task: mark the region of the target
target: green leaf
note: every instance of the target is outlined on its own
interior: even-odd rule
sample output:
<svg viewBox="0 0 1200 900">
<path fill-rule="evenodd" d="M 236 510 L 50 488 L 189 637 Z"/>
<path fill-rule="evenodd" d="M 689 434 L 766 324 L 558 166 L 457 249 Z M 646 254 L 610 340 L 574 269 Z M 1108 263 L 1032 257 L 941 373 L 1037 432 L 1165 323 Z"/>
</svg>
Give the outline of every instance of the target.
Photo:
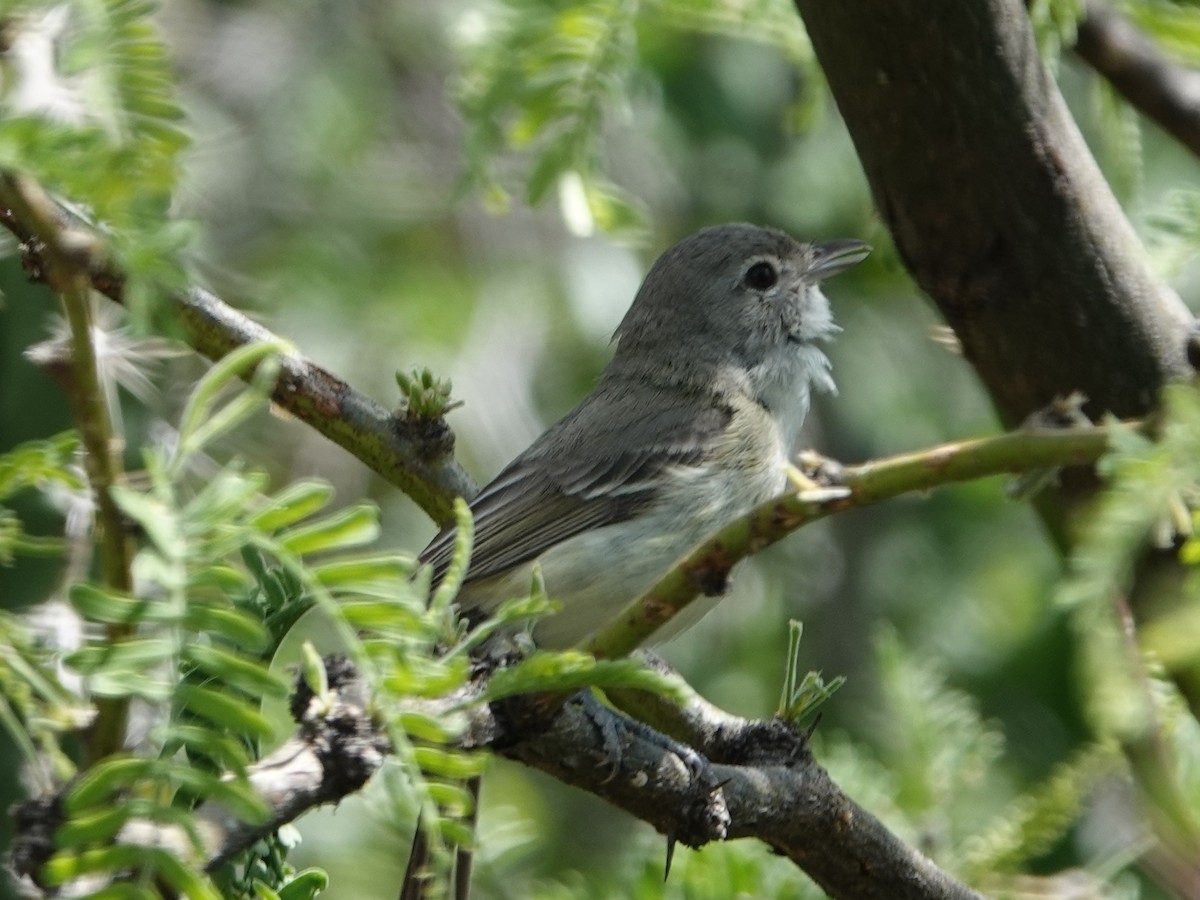
<svg viewBox="0 0 1200 900">
<path fill-rule="evenodd" d="M 152 848 L 117 844 L 76 853 L 70 852 L 57 853 L 43 865 L 39 873 L 48 885 L 60 885 L 84 876 L 100 873 L 118 873 L 132 871 L 158 870 L 162 857 L 170 855 Z M 212 894 L 188 894 L 218 900 L 219 896 Z M 178 863 L 172 863 L 178 869 Z"/>
<path fill-rule="evenodd" d="M 323 869 L 309 868 L 298 873 L 279 890 L 279 900 L 312 900 L 319 894 L 329 888 L 329 877 Z"/>
<path fill-rule="evenodd" d="M 457 727 L 446 717 L 433 716 L 422 712 L 410 710 L 401 712 L 397 718 L 397 723 L 404 732 L 414 739 L 440 744 L 449 743 L 462 729 Z"/>
<path fill-rule="evenodd" d="M 606 105 L 618 97 L 634 64 L 636 0 L 594 0 L 588 3 L 550 6 L 509 1 L 486 36 L 469 54 L 459 93 L 460 106 L 468 124 L 467 153 L 469 171 L 476 183 L 495 194 L 503 192 L 494 175 L 496 160 L 503 151 L 515 150 L 533 158 L 526 193 L 532 203 L 541 202 L 565 175 L 574 172 L 585 185 L 593 180 L 598 153 L 596 145 Z"/>
<path fill-rule="evenodd" d="M 416 611 L 401 604 L 384 600 L 376 601 L 363 601 L 355 600 L 341 604 L 342 614 L 348 624 L 378 639 L 382 639 L 393 648 L 401 642 L 408 644 L 419 642 L 429 646 L 436 642 L 440 634 L 439 629 Z"/>
<path fill-rule="evenodd" d="M 162 555 L 169 560 L 182 560 L 186 554 L 186 546 L 176 526 L 177 520 L 173 510 L 157 497 L 116 484 L 111 490 L 114 500 L 126 515 L 138 523 Z"/>
<path fill-rule="evenodd" d="M 176 469 L 186 457 L 199 450 L 208 442 L 234 427 L 261 405 L 263 398 L 243 392 L 219 411 L 214 410 L 220 393 L 256 367 L 264 365 L 266 361 L 289 351 L 287 345 L 278 341 L 262 341 L 237 348 L 215 363 L 196 385 L 185 406 L 181 418 L 175 463 Z M 277 374 L 279 362 L 276 358 L 273 371 Z M 272 366 L 265 366 L 265 372 L 272 374 Z"/>
<path fill-rule="evenodd" d="M 1004 810 L 984 829 L 972 836 L 967 849 L 966 869 L 980 879 L 998 872 L 1018 871 L 1021 864 L 1049 853 L 1077 822 L 1080 810 L 1102 783 L 1117 776 L 1123 766 L 1115 746 L 1094 744 L 1085 747 L 1032 791 L 1021 797 Z"/>
<path fill-rule="evenodd" d="M 231 566 L 220 564 L 202 565 L 198 568 L 191 569 L 188 574 L 187 586 L 191 592 L 200 592 L 210 588 L 217 596 L 237 595 L 245 592 L 250 587 L 250 580 L 245 573 Z"/>
<path fill-rule="evenodd" d="M 443 838 L 453 846 L 462 847 L 471 847 L 474 841 L 474 833 L 468 825 L 453 819 L 444 818 L 438 821 L 438 828 Z"/>
<path fill-rule="evenodd" d="M 378 508 L 373 504 L 364 502 L 347 507 L 340 511 L 303 526 L 297 526 L 282 532 L 278 536 L 279 544 L 293 554 L 300 555 L 349 548 L 372 542 L 378 538 L 379 532 Z"/>
<path fill-rule="evenodd" d="M 249 824 L 262 824 L 269 820 L 271 810 L 264 800 L 255 793 L 248 782 L 228 779 L 185 763 L 170 763 L 168 776 L 180 786 L 188 789 L 195 794 L 228 809 L 232 815 Z"/>
<path fill-rule="evenodd" d="M 329 683 L 324 661 L 311 642 L 306 640 L 302 645 L 302 670 L 305 683 L 321 704 L 327 704 L 329 699 Z"/>
<path fill-rule="evenodd" d="M 197 537 L 205 536 L 216 526 L 229 524 L 240 518 L 248 507 L 255 502 L 268 483 L 268 476 L 262 472 L 245 473 L 227 467 L 208 480 L 204 488 L 185 505 L 179 516 L 189 534 Z"/>
<path fill-rule="evenodd" d="M 129 756 L 114 756 L 101 761 L 83 773 L 67 792 L 64 798 L 64 807 L 69 816 L 73 816 L 97 803 L 106 802 L 112 794 L 147 776 L 155 770 L 156 764 L 154 760 Z"/>
<path fill-rule="evenodd" d="M 240 611 L 199 604 L 189 604 L 185 617 L 186 626 L 196 632 L 209 632 L 250 650 L 260 651 L 270 646 L 270 636 L 259 621 Z"/>
<path fill-rule="evenodd" d="M 274 729 L 270 721 L 256 709 L 240 699 L 220 691 L 188 683 L 181 683 L 174 692 L 178 701 L 192 713 L 203 716 L 215 725 L 234 731 L 241 731 L 250 736 L 264 739 L 273 736 Z"/>
<path fill-rule="evenodd" d="M 103 669 L 89 677 L 88 688 L 92 694 L 99 697 L 136 697 L 152 702 L 160 702 L 168 700 L 172 693 L 172 686 L 163 678 L 149 678 L 144 671 L 127 669 Z"/>
<path fill-rule="evenodd" d="M 415 747 L 414 752 L 414 759 L 422 771 L 446 778 L 459 779 L 466 779 L 482 774 L 486 767 L 487 757 L 482 753 L 468 754 L 431 747 Z"/>
<path fill-rule="evenodd" d="M 92 808 L 69 817 L 55 832 L 54 838 L 56 847 L 60 849 L 68 849 L 110 842 L 129 819 L 136 815 L 133 805 L 124 803 L 119 805 L 104 805 Z"/>
<path fill-rule="evenodd" d="M 427 792 L 430 798 L 446 816 L 460 816 L 467 815 L 475 806 L 473 795 L 459 782 L 429 782 L 426 786 Z"/>
<path fill-rule="evenodd" d="M 67 656 L 64 662 L 82 674 L 89 675 L 106 668 L 142 671 L 161 665 L 174 656 L 175 648 L 170 641 L 159 638 L 133 639 L 110 644 L 88 646 Z"/>
<path fill-rule="evenodd" d="M 265 507 L 253 514 L 248 522 L 263 532 L 273 532 L 306 518 L 325 507 L 334 495 L 334 489 L 328 482 L 313 480 L 306 480 L 292 483 L 269 499 Z"/>
<path fill-rule="evenodd" d="M 395 668 L 384 677 L 384 685 L 396 695 L 418 697 L 435 697 L 444 695 L 466 683 L 470 673 L 468 660 L 460 657 L 448 662 L 415 656 L 396 660 Z"/>
<path fill-rule="evenodd" d="M 160 735 L 164 755 L 170 755 L 180 748 L 207 758 L 219 765 L 225 770 L 242 773 L 252 760 L 249 748 L 233 735 L 194 724 L 171 724 L 163 729 Z"/>
<path fill-rule="evenodd" d="M 776 716 L 796 726 L 810 716 L 836 692 L 845 682 L 845 676 L 837 676 L 826 684 L 820 672 L 809 671 L 801 677 L 799 656 L 803 627 L 800 622 L 792 619 L 789 623 L 789 644 L 783 692 Z"/>
<path fill-rule="evenodd" d="M 319 583 L 331 589 L 353 590 L 358 592 L 375 585 L 385 585 L 394 590 L 395 583 L 404 581 L 413 570 L 414 562 L 411 557 L 396 555 L 373 555 L 356 557 L 344 557 L 311 566 L 308 573 Z"/>
<path fill-rule="evenodd" d="M 187 865 L 172 854 L 163 850 L 154 850 L 153 855 L 153 870 L 171 887 L 191 900 L 222 900 L 220 893 L 215 889 L 203 873 Z"/>
<path fill-rule="evenodd" d="M 16 446 L 0 456 L 0 499 L 4 499 L 22 490 L 49 484 L 62 484 L 72 490 L 80 490 L 85 487 L 72 467 L 78 452 L 79 438 L 77 432 L 71 431 L 46 439 L 27 442 Z"/>
<path fill-rule="evenodd" d="M 281 677 L 270 672 L 263 663 L 220 648 L 193 641 L 182 649 L 182 656 L 225 685 L 241 689 L 255 696 L 282 697 L 289 693 L 290 687 Z"/>
<path fill-rule="evenodd" d="M 430 603 L 430 609 L 436 612 L 447 610 L 457 595 L 466 571 L 469 566 L 474 536 L 474 522 L 469 505 L 461 497 L 454 500 L 455 529 L 454 547 L 449 565 Z"/>
<path fill-rule="evenodd" d="M 180 279 L 174 259 L 181 231 L 164 223 L 178 173 L 178 153 L 187 145 L 187 134 L 176 125 L 182 115 L 173 95 L 173 72 L 147 5 L 108 1 L 70 4 L 69 14 L 56 19 L 9 9 L 5 13 L 7 61 L 3 107 L 0 111 L 0 166 L 29 173 L 53 192 L 73 199 L 76 210 L 86 209 L 91 221 L 107 231 L 116 264 L 130 275 L 126 300 L 133 302 L 135 318 L 139 318 L 137 298 L 146 296 L 142 281 L 152 275 L 165 282 Z M 23 94 L 38 100 L 13 110 L 12 98 Z M 77 110 L 64 118 L 63 107 Z"/>
<path fill-rule="evenodd" d="M 79 614 L 90 621 L 112 624 L 164 623 L 175 621 L 176 614 L 163 604 L 108 592 L 87 583 L 78 583 L 71 586 L 68 593 L 69 602 Z"/>
<path fill-rule="evenodd" d="M 56 846 L 63 849 L 110 842 L 127 822 L 137 820 L 172 826 L 187 835 L 193 847 L 199 852 L 203 851 L 202 838 L 194 816 L 190 810 L 161 804 L 154 800 L 136 796 L 123 798 L 117 806 L 105 805 L 68 819 L 55 833 Z"/>
</svg>

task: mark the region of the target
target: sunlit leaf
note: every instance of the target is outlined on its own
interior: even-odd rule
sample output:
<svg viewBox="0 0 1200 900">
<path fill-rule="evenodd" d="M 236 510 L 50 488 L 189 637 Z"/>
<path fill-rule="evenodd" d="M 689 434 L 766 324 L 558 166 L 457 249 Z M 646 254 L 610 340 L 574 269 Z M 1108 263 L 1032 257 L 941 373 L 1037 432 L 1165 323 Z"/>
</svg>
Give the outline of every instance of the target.
<svg viewBox="0 0 1200 900">
<path fill-rule="evenodd" d="M 371 503 L 360 503 L 307 524 L 293 527 L 279 534 L 278 539 L 281 545 L 290 552 L 299 555 L 343 549 L 347 549 L 371 542 L 377 538 L 379 533 L 378 508 Z"/>
<path fill-rule="evenodd" d="M 190 712 L 203 716 L 215 725 L 231 730 L 240 731 L 250 736 L 269 739 L 274 730 L 272 723 L 257 710 L 238 698 L 222 692 L 193 684 L 183 683 L 176 688 L 175 696 Z"/>
<path fill-rule="evenodd" d="M 272 532 L 297 522 L 317 512 L 326 506 L 333 496 L 334 492 L 333 486 L 324 481 L 304 480 L 293 483 L 269 498 L 266 505 L 249 519 L 249 523 L 265 532 Z"/>
<path fill-rule="evenodd" d="M 196 642 L 191 642 L 182 649 L 182 656 L 224 684 L 244 690 L 255 695 L 281 697 L 288 694 L 290 686 L 277 675 L 269 671 L 262 662 L 217 647 Z"/>
</svg>

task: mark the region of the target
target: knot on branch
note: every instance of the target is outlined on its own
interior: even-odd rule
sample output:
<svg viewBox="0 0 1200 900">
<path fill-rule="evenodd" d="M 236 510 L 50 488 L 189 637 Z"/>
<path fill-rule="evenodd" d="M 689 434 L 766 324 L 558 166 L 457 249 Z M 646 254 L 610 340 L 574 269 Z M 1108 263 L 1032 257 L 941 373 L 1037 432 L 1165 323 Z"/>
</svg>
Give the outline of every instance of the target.
<svg viewBox="0 0 1200 900">
<path fill-rule="evenodd" d="M 18 877 L 28 879 L 40 888 L 48 887 L 39 878 L 39 870 L 55 851 L 54 834 L 65 818 L 61 792 L 51 795 L 34 798 L 15 804 L 10 810 L 15 832 L 9 856 L 9 863 L 12 870 Z"/>
<path fill-rule="evenodd" d="M 297 678 L 297 685 L 290 704 L 291 713 L 300 726 L 298 737 L 311 747 L 324 772 L 323 790 L 336 798 L 357 790 L 377 771 L 392 748 L 390 741 L 378 722 L 369 713 L 365 687 L 354 665 L 344 656 L 329 656 L 324 659 L 329 688 L 328 698 L 318 697 L 302 676 Z"/>
<path fill-rule="evenodd" d="M 713 762 L 729 765 L 748 766 L 776 765 L 791 766 L 807 764 L 814 761 L 807 742 L 811 731 L 804 731 L 781 719 L 731 719 L 720 724 L 704 743 L 704 751 Z"/>
</svg>

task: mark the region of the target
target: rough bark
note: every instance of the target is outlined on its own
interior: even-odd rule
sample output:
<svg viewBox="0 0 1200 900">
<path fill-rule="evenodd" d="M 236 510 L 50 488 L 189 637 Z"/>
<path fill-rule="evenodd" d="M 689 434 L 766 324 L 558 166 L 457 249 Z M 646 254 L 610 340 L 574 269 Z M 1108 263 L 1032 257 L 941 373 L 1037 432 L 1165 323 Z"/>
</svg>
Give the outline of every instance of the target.
<svg viewBox="0 0 1200 900">
<path fill-rule="evenodd" d="M 1028 16 L 1020 0 L 933 0 L 922 4 L 870 0 L 795 0 L 848 128 L 880 211 L 908 270 L 945 316 L 1007 425 L 1014 425 L 1058 396 L 1079 390 L 1089 398 L 1087 412 L 1137 416 L 1151 409 L 1163 382 L 1189 375 L 1184 346 L 1192 317 L 1177 297 L 1148 271 L 1137 238 L 1094 161 L 1040 57 Z"/>
</svg>

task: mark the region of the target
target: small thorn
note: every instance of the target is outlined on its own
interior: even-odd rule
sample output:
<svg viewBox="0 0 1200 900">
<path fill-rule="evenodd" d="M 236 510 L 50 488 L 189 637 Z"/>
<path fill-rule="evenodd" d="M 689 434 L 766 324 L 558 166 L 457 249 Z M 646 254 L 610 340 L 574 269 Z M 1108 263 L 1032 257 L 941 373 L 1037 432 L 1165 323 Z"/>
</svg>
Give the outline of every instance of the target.
<svg viewBox="0 0 1200 900">
<path fill-rule="evenodd" d="M 666 855 L 664 873 L 664 884 L 667 880 L 671 869 L 676 842 L 675 836 L 669 834 L 667 837 Z"/>
<path fill-rule="evenodd" d="M 803 739 L 807 742 L 811 739 L 822 719 L 822 713 L 818 711 L 809 727 L 802 732 Z"/>
</svg>

